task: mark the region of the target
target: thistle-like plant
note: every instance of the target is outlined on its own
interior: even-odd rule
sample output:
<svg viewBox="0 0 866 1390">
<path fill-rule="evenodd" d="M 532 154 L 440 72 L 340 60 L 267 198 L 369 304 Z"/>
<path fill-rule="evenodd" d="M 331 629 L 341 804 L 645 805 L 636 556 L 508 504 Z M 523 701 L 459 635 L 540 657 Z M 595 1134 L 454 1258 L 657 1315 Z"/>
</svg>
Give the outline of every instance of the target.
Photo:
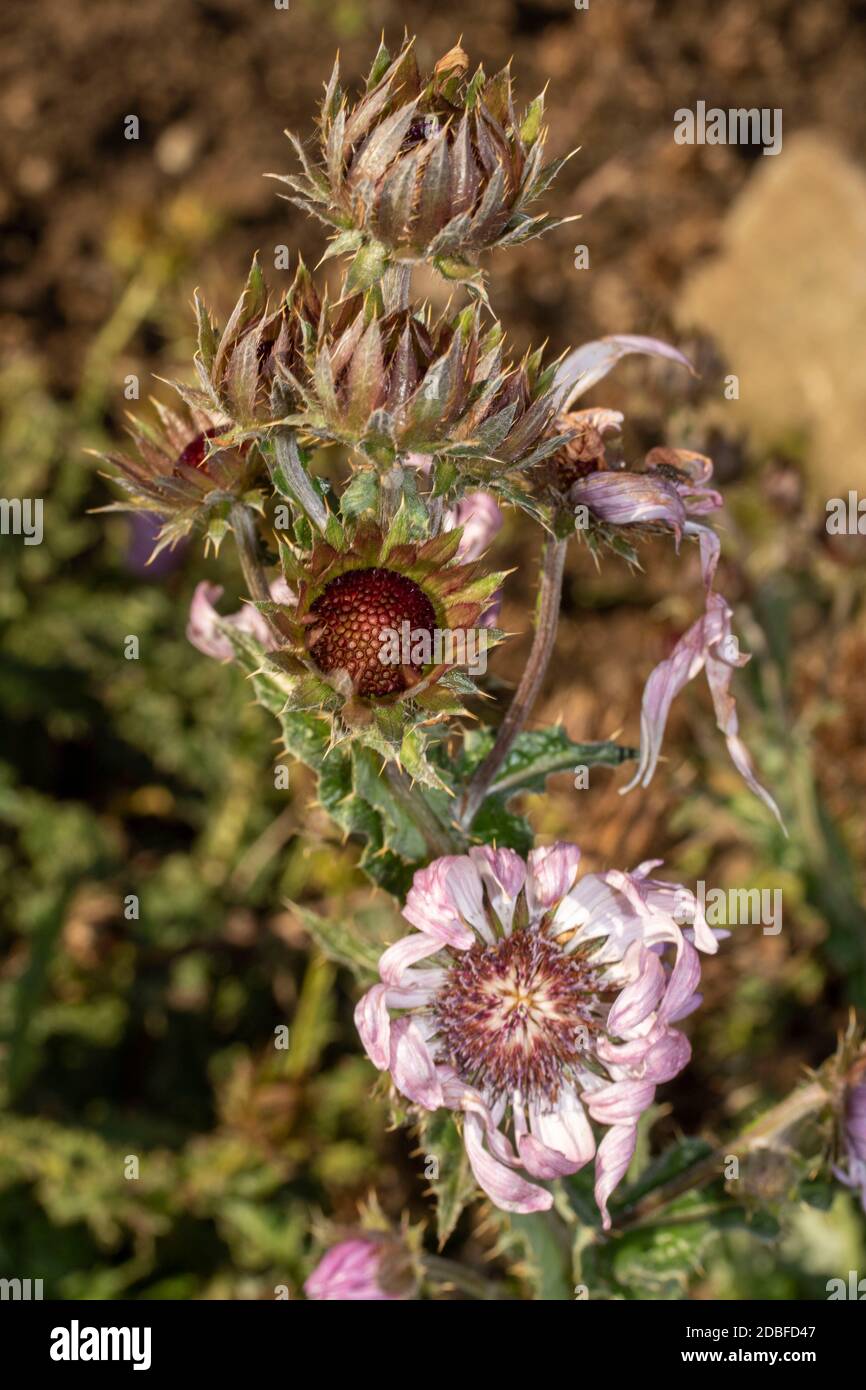
<svg viewBox="0 0 866 1390">
<path fill-rule="evenodd" d="M 663 1084 L 687 1066 L 690 1045 L 676 1023 L 698 1005 L 699 955 L 718 945 L 694 897 L 650 876 L 651 865 L 580 876 L 576 846 L 539 847 L 511 798 L 578 764 L 639 762 L 635 780 L 645 785 L 655 769 L 671 699 L 702 668 L 734 763 L 752 790 L 780 814 L 757 778 L 738 728 L 731 680 L 747 659 L 733 639 L 732 611 L 715 587 L 720 541 L 706 518 L 721 505 L 709 460 L 690 451 L 658 447 L 640 468 L 624 467 L 612 442 L 623 424 L 621 412 L 577 403 L 628 352 L 688 363 L 679 351 L 651 338 L 620 336 L 593 341 L 547 364 L 537 350 L 512 363 L 480 278 L 480 254 L 555 229 L 558 219 L 537 206 L 560 162 L 545 166 L 542 98 L 517 117 L 508 69 L 488 80 L 456 46 L 423 78 L 409 41 L 393 61 L 383 44 L 357 101 L 342 92 L 336 66 L 321 110 L 318 160 L 296 141 L 304 172 L 286 178 L 294 201 L 336 230 L 326 256 L 349 261 L 336 300 L 300 262 L 292 286 L 272 299 L 257 261 L 223 330 L 196 297 L 198 340 L 193 383 L 176 382 L 187 416 L 161 409 L 158 429 L 135 427 L 140 460 L 115 456 L 124 503 L 161 516 L 160 547 L 198 529 L 209 542 L 233 534 L 247 588 L 247 613 L 220 620 L 212 586 L 199 585 L 189 630 L 196 646 L 216 656 L 232 652 L 261 704 L 279 721 L 284 751 L 315 771 L 320 804 L 361 847 L 361 867 L 398 900 L 415 932 L 388 948 L 376 968 L 350 925 L 303 917 L 320 946 L 368 985 L 357 1009 L 358 1030 L 372 1062 L 393 1078 L 403 1117 L 421 1125 L 426 1151 L 443 1150 L 456 1169 L 436 1189 L 440 1238 L 447 1240 L 476 1180 L 500 1212 L 527 1214 L 554 1207 L 551 1184 L 594 1162 L 598 1229 L 618 1220 L 610 1201 L 635 1152 L 639 1122 Z M 526 728 L 554 648 L 569 540 L 636 561 L 639 544 L 652 533 L 699 544 L 705 610 L 646 683 L 639 748 L 576 742 L 563 727 Z M 501 524 L 503 505 L 535 519 L 542 549 L 532 650 L 513 696 L 496 723 L 482 717 L 494 706 L 467 657 L 467 638 L 504 639 L 494 623 L 506 574 L 485 555 Z M 468 299 L 436 315 L 412 297 L 412 267 L 420 261 L 469 284 L 454 291 Z M 349 1284 L 370 1290 L 383 1245 L 345 1241 L 316 1285 L 330 1291 L 332 1268 L 359 1265 Z M 778 1114 L 777 1132 L 833 1100 L 833 1086 L 820 1083 Z M 847 1182 L 862 1147 L 861 1085 L 847 1093 Z M 327 479 L 316 466 L 325 446 L 337 452 Z"/>
</svg>

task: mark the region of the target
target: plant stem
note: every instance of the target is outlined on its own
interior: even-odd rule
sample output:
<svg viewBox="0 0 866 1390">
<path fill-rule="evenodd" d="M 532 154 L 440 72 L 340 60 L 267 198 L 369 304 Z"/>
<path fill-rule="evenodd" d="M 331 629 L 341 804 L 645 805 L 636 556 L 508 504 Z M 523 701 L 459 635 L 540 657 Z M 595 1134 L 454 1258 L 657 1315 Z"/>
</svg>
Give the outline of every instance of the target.
<svg viewBox="0 0 866 1390">
<path fill-rule="evenodd" d="M 523 675 L 500 727 L 493 747 L 474 773 L 463 799 L 458 820 L 464 828 L 469 828 L 515 738 L 527 721 L 543 681 L 554 646 L 558 623 L 567 541 L 552 539 L 546 540 L 542 561 L 535 633 L 532 646 Z"/>
<path fill-rule="evenodd" d="M 250 509 L 242 503 L 235 502 L 232 506 L 229 519 L 249 597 L 255 602 L 269 602 L 271 598 L 269 583 L 260 559 L 259 539 L 253 515 Z M 268 621 L 277 632 L 281 632 L 279 615 L 268 615 Z"/>
<path fill-rule="evenodd" d="M 799 1088 L 766 1113 L 752 1126 L 693 1165 L 688 1169 L 649 1193 L 614 1219 L 614 1232 L 621 1232 L 654 1223 L 661 1210 L 687 1191 L 700 1189 L 719 1176 L 729 1156 L 744 1157 L 766 1146 L 808 1115 L 825 1107 L 830 1099 L 826 1086 L 818 1081 Z"/>
<path fill-rule="evenodd" d="M 474 1299 L 485 1301 L 496 1300 L 499 1296 L 497 1285 L 477 1274 L 463 1265 L 444 1257 L 425 1253 L 423 1257 L 423 1264 L 426 1275 L 441 1286 L 452 1286 Z"/>
<path fill-rule="evenodd" d="M 245 581 L 251 598 L 257 601 L 267 601 L 270 597 L 269 585 L 259 558 L 259 540 L 252 514 L 249 509 L 241 503 L 234 503 L 231 509 L 229 521 L 234 536 Z"/>
<path fill-rule="evenodd" d="M 443 824 L 424 797 L 422 792 L 413 788 L 406 774 L 392 763 L 388 763 L 387 774 L 390 787 L 403 809 L 414 823 L 424 838 L 429 849 L 434 858 L 461 852 L 466 847 L 462 835 Z"/>
</svg>

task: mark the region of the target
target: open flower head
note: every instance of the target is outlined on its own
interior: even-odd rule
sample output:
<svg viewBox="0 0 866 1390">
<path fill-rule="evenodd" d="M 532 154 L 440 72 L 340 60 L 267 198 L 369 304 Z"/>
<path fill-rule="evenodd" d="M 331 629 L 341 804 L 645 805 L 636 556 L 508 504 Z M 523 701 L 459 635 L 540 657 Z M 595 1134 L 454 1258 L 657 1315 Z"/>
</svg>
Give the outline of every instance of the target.
<svg viewBox="0 0 866 1390">
<path fill-rule="evenodd" d="M 387 745 L 401 746 L 408 724 L 430 725 L 464 712 L 465 696 L 475 688 L 466 672 L 483 670 L 487 652 L 502 635 L 482 622 L 505 576 L 490 572 L 478 561 L 462 563 L 455 558 L 462 537 L 459 527 L 427 541 L 398 543 L 393 531 L 388 536 L 375 526 L 356 530 L 341 551 L 321 541 L 311 551 L 296 554 L 284 546 L 283 561 L 287 580 L 296 597 L 290 605 L 266 605 L 279 612 L 290 641 L 272 656 L 293 683 L 290 706 L 341 715 L 340 726 L 382 736 L 381 750 L 388 755 Z"/>
<path fill-rule="evenodd" d="M 481 251 L 523 242 L 560 224 L 535 206 L 564 161 L 543 165 L 545 136 L 543 95 L 538 97 L 519 118 L 515 110 L 510 67 L 488 79 L 481 67 L 470 77 L 468 57 L 459 45 L 444 55 L 426 77 L 418 69 L 413 40 L 409 40 L 394 60 L 382 44 L 367 79 L 365 92 L 353 106 L 341 88 L 338 60 L 327 88 L 320 119 L 321 159 L 312 163 L 300 143 L 292 137 L 303 166 L 302 174 L 281 177 L 292 191 L 290 199 L 338 230 L 334 251 L 360 250 L 362 263 L 374 271 L 391 261 L 432 260 L 443 273 L 454 276 L 471 275 Z"/>
<path fill-rule="evenodd" d="M 402 914 L 417 930 L 387 949 L 379 962 L 380 980 L 360 999 L 355 1020 L 369 1057 L 410 1101 L 428 1111 L 445 1107 L 462 1114 L 464 1144 L 477 1181 L 499 1208 L 526 1213 L 551 1207 L 553 1194 L 541 1183 L 577 1171 L 595 1159 L 595 1193 L 605 1227 L 609 1226 L 608 1200 L 634 1155 L 638 1118 L 652 1102 L 658 1085 L 680 1073 L 690 1057 L 690 1045 L 675 1024 L 699 1004 L 699 950 L 715 952 L 716 941 L 691 894 L 652 878 L 653 860 L 628 873 L 615 871 L 578 877 L 579 849 L 571 843 L 533 850 L 526 863 L 513 851 L 480 845 L 466 855 L 441 858 L 416 874 Z M 682 929 L 687 897 L 692 905 L 692 926 Z"/>
</svg>

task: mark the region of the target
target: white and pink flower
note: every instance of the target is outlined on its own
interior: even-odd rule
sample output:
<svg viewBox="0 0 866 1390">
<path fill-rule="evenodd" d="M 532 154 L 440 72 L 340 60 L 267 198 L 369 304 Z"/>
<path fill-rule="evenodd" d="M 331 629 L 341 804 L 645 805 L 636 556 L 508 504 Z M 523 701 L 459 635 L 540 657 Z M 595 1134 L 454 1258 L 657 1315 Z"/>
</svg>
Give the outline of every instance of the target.
<svg viewBox="0 0 866 1390">
<path fill-rule="evenodd" d="M 694 898 L 691 927 L 682 930 L 684 891 L 649 876 L 659 861 L 646 862 L 633 871 L 578 875 L 580 850 L 572 844 L 532 850 L 527 863 L 512 850 L 478 846 L 465 855 L 440 858 L 416 874 L 402 914 L 417 930 L 387 949 L 379 962 L 380 980 L 360 1000 L 354 1018 L 368 1055 L 410 1101 L 430 1111 L 444 1107 L 462 1113 L 464 1144 L 477 1181 L 498 1207 L 518 1213 L 549 1209 L 554 1197 L 541 1183 L 577 1171 L 595 1158 L 595 1193 L 605 1228 L 609 1227 L 608 1198 L 628 1168 L 635 1148 L 637 1121 L 653 1100 L 657 1086 L 679 1073 L 690 1059 L 690 1044 L 674 1024 L 699 1005 L 699 950 L 714 952 L 718 945 Z"/>
</svg>

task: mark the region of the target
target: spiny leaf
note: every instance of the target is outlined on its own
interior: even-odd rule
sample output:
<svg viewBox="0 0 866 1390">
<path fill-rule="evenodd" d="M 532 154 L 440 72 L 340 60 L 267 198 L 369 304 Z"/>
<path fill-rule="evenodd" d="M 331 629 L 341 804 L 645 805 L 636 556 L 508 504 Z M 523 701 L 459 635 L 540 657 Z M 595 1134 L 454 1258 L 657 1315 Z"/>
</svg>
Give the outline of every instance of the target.
<svg viewBox="0 0 866 1390">
<path fill-rule="evenodd" d="M 440 1250 L 444 1247 L 454 1230 L 464 1208 L 476 1196 L 476 1183 L 468 1162 L 464 1143 L 452 1113 L 444 1109 L 424 1116 L 419 1125 L 421 1148 L 427 1170 L 429 1160 L 433 1160 L 433 1173 L 429 1181 L 436 1200 L 437 1237 Z"/>
</svg>

